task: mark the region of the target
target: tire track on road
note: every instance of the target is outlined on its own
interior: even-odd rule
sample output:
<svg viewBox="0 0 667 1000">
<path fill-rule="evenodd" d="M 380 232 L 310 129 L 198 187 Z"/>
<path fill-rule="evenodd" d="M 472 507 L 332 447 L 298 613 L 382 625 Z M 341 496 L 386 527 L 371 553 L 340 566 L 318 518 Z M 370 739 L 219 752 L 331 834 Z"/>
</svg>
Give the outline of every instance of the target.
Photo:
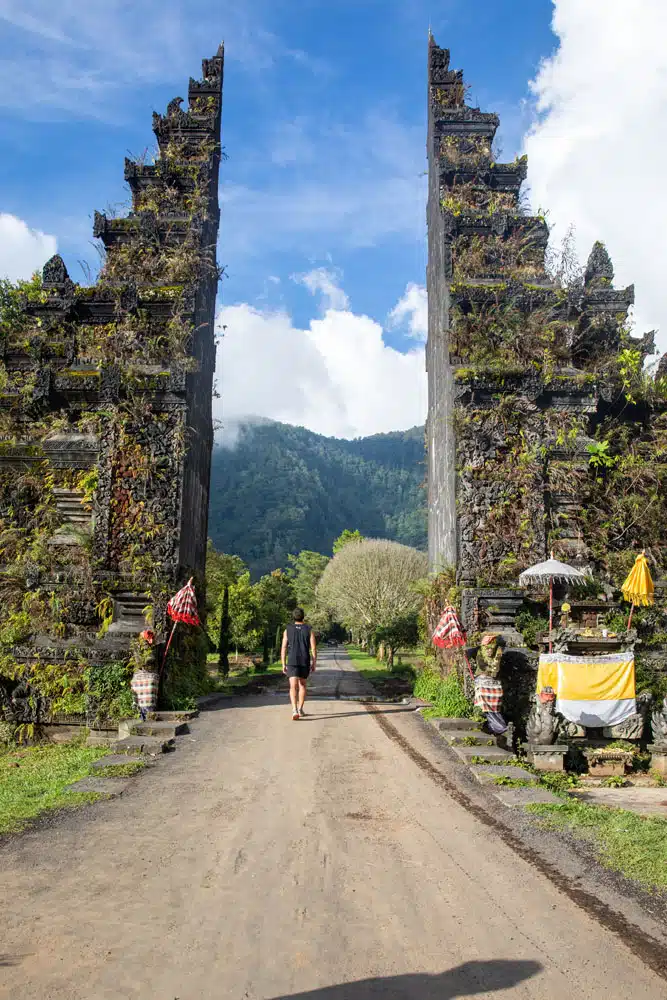
<svg viewBox="0 0 667 1000">
<path fill-rule="evenodd" d="M 574 880 L 563 873 L 527 845 L 507 826 L 464 792 L 458 785 L 415 748 L 386 717 L 381 708 L 374 704 L 363 705 L 391 742 L 401 749 L 435 785 L 446 791 L 455 801 L 497 834 L 506 845 L 548 879 L 560 891 L 601 925 L 618 937 L 656 974 L 667 981 L 667 948 L 659 941 L 628 920 L 591 893 L 577 885 Z"/>
</svg>

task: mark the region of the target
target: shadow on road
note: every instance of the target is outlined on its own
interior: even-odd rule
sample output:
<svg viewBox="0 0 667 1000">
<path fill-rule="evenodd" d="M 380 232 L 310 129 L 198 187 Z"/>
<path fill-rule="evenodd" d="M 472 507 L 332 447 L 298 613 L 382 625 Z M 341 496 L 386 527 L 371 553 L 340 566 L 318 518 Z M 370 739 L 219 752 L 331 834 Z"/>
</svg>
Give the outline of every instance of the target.
<svg viewBox="0 0 667 1000">
<path fill-rule="evenodd" d="M 222 711 L 229 709 L 269 707 L 279 706 L 285 710 L 289 705 L 289 697 L 288 692 L 281 692 L 273 695 L 240 693 L 229 696 L 223 696 L 218 700 L 201 706 L 200 715 Z M 343 697 L 338 698 L 334 696 L 327 698 L 316 696 L 306 701 L 306 711 L 310 710 L 308 716 L 301 721 L 316 721 L 327 718 L 356 716 L 360 718 L 366 718 L 365 713 L 361 710 L 364 706 L 363 701 L 349 702 Z M 355 712 L 344 712 L 333 714 L 328 713 L 319 715 L 314 706 L 325 701 L 339 704 L 343 706 L 347 704 L 357 704 L 360 709 Z M 393 714 L 399 712 L 415 712 L 414 706 L 406 706 L 389 702 L 387 703 L 374 703 L 375 707 L 384 714 Z"/>
<path fill-rule="evenodd" d="M 537 961 L 503 960 L 466 962 L 446 972 L 437 975 L 417 974 L 383 978 L 377 978 L 343 984 L 312 991 L 273 998 L 273 1000 L 371 1000 L 380 996 L 385 1000 L 447 1000 L 509 989 L 534 976 L 543 968 Z"/>
</svg>

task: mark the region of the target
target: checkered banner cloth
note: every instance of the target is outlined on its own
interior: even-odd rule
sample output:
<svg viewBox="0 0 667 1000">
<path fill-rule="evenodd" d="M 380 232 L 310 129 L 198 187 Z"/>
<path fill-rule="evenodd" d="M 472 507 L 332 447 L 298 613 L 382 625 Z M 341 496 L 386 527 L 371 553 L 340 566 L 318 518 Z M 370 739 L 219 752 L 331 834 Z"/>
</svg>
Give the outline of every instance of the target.
<svg viewBox="0 0 667 1000">
<path fill-rule="evenodd" d="M 498 712 L 502 701 L 503 690 L 501 682 L 486 675 L 475 676 L 475 690 L 474 705 L 485 712 Z"/>
<path fill-rule="evenodd" d="M 446 605 L 437 627 L 434 632 L 432 638 L 433 644 L 440 648 L 444 649 L 465 646 L 466 636 L 455 610 L 451 605 Z"/>
<path fill-rule="evenodd" d="M 196 625 L 200 625 L 200 620 L 197 609 L 196 597 L 193 585 L 190 579 L 187 584 L 170 600 L 167 606 L 167 613 L 173 621 Z"/>
<path fill-rule="evenodd" d="M 149 711 L 154 709 L 157 703 L 158 689 L 159 679 L 157 673 L 143 670 L 136 671 L 131 679 L 130 685 L 131 689 L 135 696 L 139 708 L 143 711 Z"/>
</svg>

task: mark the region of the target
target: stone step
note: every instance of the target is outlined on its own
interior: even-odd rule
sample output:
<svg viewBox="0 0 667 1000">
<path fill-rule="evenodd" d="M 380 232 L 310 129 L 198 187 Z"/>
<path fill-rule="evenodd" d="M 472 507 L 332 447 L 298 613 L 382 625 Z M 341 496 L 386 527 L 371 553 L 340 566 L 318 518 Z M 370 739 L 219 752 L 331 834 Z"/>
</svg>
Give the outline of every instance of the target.
<svg viewBox="0 0 667 1000">
<path fill-rule="evenodd" d="M 86 746 L 106 746 L 118 739 L 117 730 L 90 730 L 86 742 Z"/>
<path fill-rule="evenodd" d="M 485 758 L 489 760 L 505 760 L 514 756 L 512 753 L 494 744 L 491 746 L 477 746 L 455 745 L 450 748 L 467 764 L 473 756 Z"/>
<path fill-rule="evenodd" d="M 112 751 L 116 754 L 138 755 L 143 754 L 154 756 L 174 749 L 176 739 L 157 737 L 132 735 L 118 740 L 111 744 Z"/>
<path fill-rule="evenodd" d="M 459 730 L 468 732 L 473 731 L 480 731 L 482 723 L 477 723 L 471 719 L 457 718 L 434 718 L 431 720 L 442 733 L 449 731 Z"/>
<path fill-rule="evenodd" d="M 441 731 L 443 738 L 451 745 L 468 745 L 482 747 L 497 746 L 496 740 L 493 736 L 483 733 L 479 730 L 469 730 L 461 730 Z"/>
<path fill-rule="evenodd" d="M 95 769 L 103 769 L 107 767 L 122 766 L 127 766 L 128 764 L 127 754 L 121 754 L 109 754 L 93 762 L 91 766 Z"/>
<path fill-rule="evenodd" d="M 80 780 L 71 785 L 66 786 L 66 791 L 78 793 L 92 793 L 104 795 L 110 797 L 121 795 L 128 784 L 128 780 L 120 778 L 97 777 L 92 776 Z"/>
<path fill-rule="evenodd" d="M 500 788 L 494 793 L 496 798 L 508 806 L 514 808 L 520 808 L 527 805 L 536 803 L 557 804 L 562 804 L 564 800 L 547 789 L 542 787 L 526 787 L 522 788 Z"/>
<path fill-rule="evenodd" d="M 494 785 L 497 778 L 504 777 L 528 782 L 531 784 L 537 784 L 540 777 L 517 766 L 510 766 L 472 765 L 469 767 L 479 782 L 484 785 Z"/>
<path fill-rule="evenodd" d="M 147 720 L 153 722 L 153 721 L 170 722 L 188 721 L 195 718 L 199 715 L 199 711 L 197 709 L 193 710 L 147 712 Z"/>
<path fill-rule="evenodd" d="M 130 719 L 121 721 L 118 728 L 118 735 L 120 739 L 126 736 L 150 736 L 168 738 L 172 738 L 190 732 L 187 722 L 150 721 L 142 722 L 141 720 Z"/>
</svg>

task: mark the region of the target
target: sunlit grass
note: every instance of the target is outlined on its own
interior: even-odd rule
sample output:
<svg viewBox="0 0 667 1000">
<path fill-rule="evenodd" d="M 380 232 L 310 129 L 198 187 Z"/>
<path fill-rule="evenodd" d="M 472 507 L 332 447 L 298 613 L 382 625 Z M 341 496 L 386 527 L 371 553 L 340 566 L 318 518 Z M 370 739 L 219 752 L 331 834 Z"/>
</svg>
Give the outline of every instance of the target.
<svg viewBox="0 0 667 1000">
<path fill-rule="evenodd" d="M 89 775 L 91 764 L 109 752 L 106 747 L 87 747 L 76 744 L 47 744 L 30 747 L 13 748 L 0 753 L 0 833 L 14 832 L 20 830 L 31 820 L 46 810 L 77 805 L 97 797 L 90 794 L 75 793 L 64 791 L 67 786 Z"/>
<path fill-rule="evenodd" d="M 590 842 L 604 865 L 615 870 L 649 888 L 667 889 L 667 820 L 657 817 L 643 817 L 626 810 L 592 805 L 570 799 L 560 804 L 533 804 L 525 808 L 539 816 L 541 824 L 550 828 L 567 829 Z"/>
</svg>

